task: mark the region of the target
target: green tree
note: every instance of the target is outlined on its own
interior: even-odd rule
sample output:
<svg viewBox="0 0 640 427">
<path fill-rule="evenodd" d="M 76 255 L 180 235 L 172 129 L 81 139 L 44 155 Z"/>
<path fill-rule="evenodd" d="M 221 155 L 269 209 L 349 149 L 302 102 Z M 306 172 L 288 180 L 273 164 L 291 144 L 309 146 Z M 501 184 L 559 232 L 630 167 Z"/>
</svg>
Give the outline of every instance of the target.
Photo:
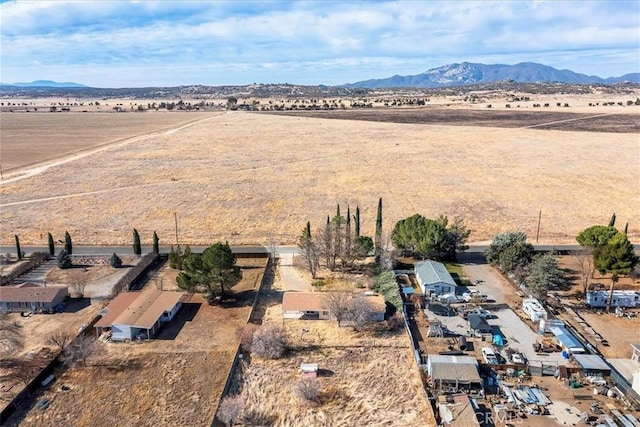
<svg viewBox="0 0 640 427">
<path fill-rule="evenodd" d="M 613 213 L 609 223 L 608 226 L 610 227 L 614 227 L 615 225 L 616 219 L 616 215 L 617 214 Z"/>
<path fill-rule="evenodd" d="M 363 258 L 367 256 L 374 248 L 374 243 L 372 238 L 367 236 L 358 236 L 356 239 L 353 250 L 357 258 Z"/>
<path fill-rule="evenodd" d="M 356 212 L 354 217 L 355 235 L 356 238 L 360 237 L 360 211 L 358 205 L 356 208 Z"/>
<path fill-rule="evenodd" d="M 109 261 L 110 262 L 110 266 L 114 268 L 120 268 L 122 265 L 122 261 L 120 257 L 115 253 L 113 253 Z"/>
<path fill-rule="evenodd" d="M 175 251 L 173 245 L 170 250 L 169 257 L 168 256 L 169 266 L 174 269 L 182 270 L 182 267 L 183 259 L 181 247 L 179 245 Z"/>
<path fill-rule="evenodd" d="M 132 247 L 133 245 L 133 251 L 135 255 L 141 255 L 142 252 L 140 238 L 138 231 L 134 228 L 133 231 L 133 242 Z"/>
<path fill-rule="evenodd" d="M 72 255 L 72 240 L 70 235 L 68 231 L 65 231 L 65 246 L 64 248 L 66 252 L 68 255 Z"/>
<path fill-rule="evenodd" d="M 21 249 L 18 235 L 14 235 L 15 243 L 16 247 L 17 257 L 19 261 L 22 260 L 22 253 Z"/>
<path fill-rule="evenodd" d="M 435 220 L 428 219 L 418 213 L 405 219 L 398 221 L 394 227 L 391 238 L 396 248 L 417 254 L 423 258 L 444 258 L 455 259 L 457 250 L 467 250 L 466 242 L 471 232 L 465 228 L 462 219 L 456 219 L 448 229 L 449 222 L 448 218 L 442 215 Z"/>
<path fill-rule="evenodd" d="M 529 271 L 526 280 L 527 288 L 536 298 L 543 299 L 545 298 L 548 290 L 558 289 L 566 284 L 566 275 L 564 271 L 560 266 L 555 256 L 548 253 L 538 255 L 534 257 L 529 267 Z"/>
<path fill-rule="evenodd" d="M 72 268 L 72 263 L 71 258 L 67 251 L 64 249 L 62 250 L 61 250 L 57 257 L 57 266 L 62 269 Z"/>
<path fill-rule="evenodd" d="M 48 246 L 49 254 L 51 257 L 55 256 L 55 245 L 53 237 L 51 233 L 48 233 Z"/>
<path fill-rule="evenodd" d="M 379 198 L 376 219 L 376 224 L 375 231 L 374 240 L 376 251 L 376 255 L 379 255 L 381 249 L 382 241 L 381 243 L 382 237 L 382 198 Z"/>
<path fill-rule="evenodd" d="M 157 254 L 159 254 L 159 239 L 157 234 L 155 230 L 153 233 L 153 252 Z"/>
<path fill-rule="evenodd" d="M 501 268 L 503 271 L 512 273 L 522 269 L 528 265 L 532 260 L 534 252 L 533 246 L 526 241 L 527 237 L 523 232 L 509 232 L 496 235 L 491 244 L 485 252 L 485 256 L 488 262 Z"/>
<path fill-rule="evenodd" d="M 616 233 L 605 245 L 595 248 L 593 253 L 594 259 L 594 267 L 602 274 L 607 273 L 621 275 L 629 275 L 638 262 L 638 257 L 635 253 L 634 248 L 624 233 Z"/>
<path fill-rule="evenodd" d="M 617 234 L 616 228 L 612 226 L 607 226 L 595 225 L 583 230 L 576 238 L 577 242 L 582 246 L 587 246 L 595 249 L 596 248 L 606 245 L 612 237 Z"/>
</svg>

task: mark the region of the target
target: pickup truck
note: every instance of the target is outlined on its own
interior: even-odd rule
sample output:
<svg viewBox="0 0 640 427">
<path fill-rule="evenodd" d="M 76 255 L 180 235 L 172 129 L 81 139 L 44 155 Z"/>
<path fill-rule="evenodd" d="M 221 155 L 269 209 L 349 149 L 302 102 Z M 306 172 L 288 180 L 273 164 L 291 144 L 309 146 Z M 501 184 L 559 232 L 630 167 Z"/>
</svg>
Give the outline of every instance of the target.
<svg viewBox="0 0 640 427">
<path fill-rule="evenodd" d="M 487 364 L 498 364 L 499 362 L 497 357 L 494 351 L 489 347 L 482 347 L 481 351 L 483 358 Z"/>
<path fill-rule="evenodd" d="M 462 299 L 466 302 L 472 302 L 470 301 L 479 302 L 483 302 L 487 300 L 488 296 L 484 294 L 477 290 L 471 290 L 467 292 L 466 292 L 462 295 Z"/>
</svg>

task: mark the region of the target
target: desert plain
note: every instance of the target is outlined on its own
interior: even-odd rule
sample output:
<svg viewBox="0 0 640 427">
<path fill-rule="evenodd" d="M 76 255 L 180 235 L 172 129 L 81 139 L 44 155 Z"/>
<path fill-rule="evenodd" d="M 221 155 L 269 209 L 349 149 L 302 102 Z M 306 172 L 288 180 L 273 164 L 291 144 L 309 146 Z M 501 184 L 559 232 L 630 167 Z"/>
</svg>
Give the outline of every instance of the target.
<svg viewBox="0 0 640 427">
<path fill-rule="evenodd" d="M 619 226 L 629 223 L 629 238 L 635 242 L 640 236 L 640 140 L 637 125 L 640 119 L 640 106 L 586 107 L 586 100 L 570 100 L 574 108 L 535 110 L 526 105 L 508 112 L 516 119 L 488 121 L 492 110 L 474 105 L 433 105 L 420 109 L 406 109 L 413 114 L 448 118 L 397 123 L 358 116 L 298 112 L 292 115 L 239 111 L 161 112 L 129 112 L 1 113 L 0 163 L 5 170 L 0 185 L 0 244 L 13 246 L 13 235 L 19 235 L 22 244 L 45 245 L 48 231 L 58 240 L 69 230 L 75 245 L 130 245 L 132 228 L 139 230 L 144 244 L 150 244 L 154 229 L 164 245 L 175 244 L 175 218 L 178 222 L 179 244 L 206 244 L 220 240 L 235 244 L 294 244 L 307 220 L 317 231 L 340 203 L 342 210 L 361 208 L 362 234 L 373 235 L 378 197 L 383 199 L 383 231 L 388 236 L 398 220 L 417 213 L 433 218 L 442 215 L 463 218 L 472 232 L 470 242 L 489 241 L 495 233 L 522 229 L 534 242 L 540 214 L 539 243 L 574 243 L 576 233 L 589 226 L 606 223 L 615 211 Z M 482 116 L 481 123 L 459 114 L 466 109 Z M 401 115 L 403 110 L 375 108 L 366 114 L 388 111 Z M 563 114 L 554 119 L 551 110 Z M 507 112 L 501 102 L 500 114 Z"/>
</svg>

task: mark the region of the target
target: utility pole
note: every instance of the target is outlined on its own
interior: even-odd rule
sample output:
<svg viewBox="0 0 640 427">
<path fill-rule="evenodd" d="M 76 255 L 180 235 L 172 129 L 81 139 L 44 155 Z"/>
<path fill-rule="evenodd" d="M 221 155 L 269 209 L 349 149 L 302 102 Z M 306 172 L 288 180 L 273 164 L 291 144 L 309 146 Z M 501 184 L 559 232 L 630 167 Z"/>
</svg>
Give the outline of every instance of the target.
<svg viewBox="0 0 640 427">
<path fill-rule="evenodd" d="M 175 229 L 176 245 L 179 246 L 178 229 L 177 213 L 175 211 L 174 213 Z"/>
<path fill-rule="evenodd" d="M 538 243 L 540 231 L 541 215 L 541 211 L 540 209 L 539 213 L 537 229 L 536 239 L 536 243 Z"/>
</svg>

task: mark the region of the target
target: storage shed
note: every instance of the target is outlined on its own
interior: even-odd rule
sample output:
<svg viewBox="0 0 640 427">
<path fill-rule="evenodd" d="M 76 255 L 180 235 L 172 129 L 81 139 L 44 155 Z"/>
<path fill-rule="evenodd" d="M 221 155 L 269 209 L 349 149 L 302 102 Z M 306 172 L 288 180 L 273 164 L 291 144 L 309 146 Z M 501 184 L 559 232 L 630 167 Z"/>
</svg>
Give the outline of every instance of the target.
<svg viewBox="0 0 640 427">
<path fill-rule="evenodd" d="M 492 326 L 487 323 L 486 319 L 476 314 L 469 314 L 468 319 L 471 330 L 478 334 L 492 334 Z"/>
<path fill-rule="evenodd" d="M 585 376 L 609 376 L 611 371 L 611 367 L 599 356 L 594 354 L 576 354 L 571 357 L 582 369 Z"/>
<path fill-rule="evenodd" d="M 441 388 L 445 386 L 457 389 L 461 386 L 465 386 L 466 389 L 481 389 L 483 383 L 478 371 L 478 361 L 474 357 L 466 356 L 440 355 L 429 355 L 427 361 L 427 373 L 434 384 Z"/>
<path fill-rule="evenodd" d="M 556 337 L 563 349 L 568 350 L 571 354 L 580 353 L 585 353 L 585 350 L 581 343 L 563 326 L 552 326 L 548 328 Z"/>
</svg>

